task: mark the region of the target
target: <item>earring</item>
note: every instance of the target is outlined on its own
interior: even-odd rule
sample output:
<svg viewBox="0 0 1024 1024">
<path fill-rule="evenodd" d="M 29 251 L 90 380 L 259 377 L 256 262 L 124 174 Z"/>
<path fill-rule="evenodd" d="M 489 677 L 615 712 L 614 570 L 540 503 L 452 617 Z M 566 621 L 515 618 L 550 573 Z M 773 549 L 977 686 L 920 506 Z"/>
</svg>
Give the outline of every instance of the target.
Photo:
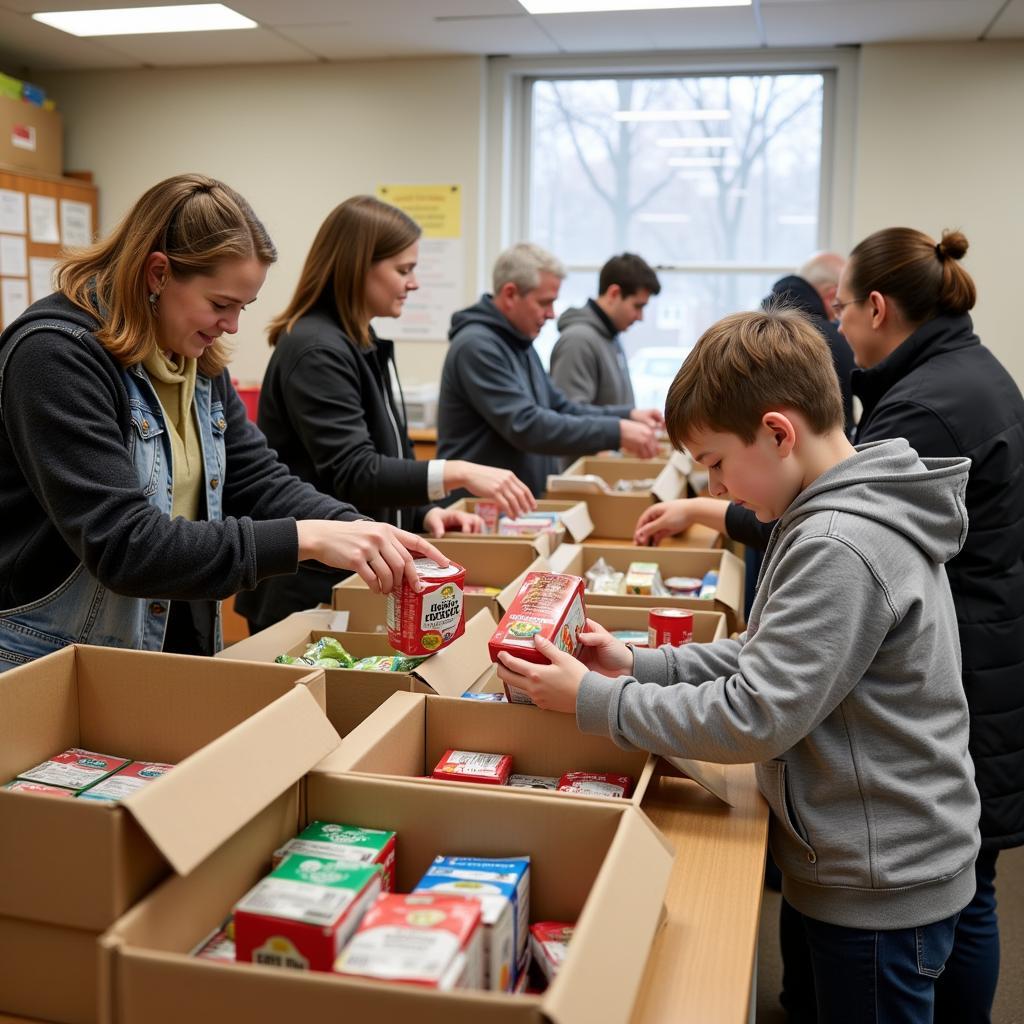
<svg viewBox="0 0 1024 1024">
<path fill-rule="evenodd" d="M 148 299 L 150 306 L 151 311 L 155 316 L 157 311 L 156 304 L 159 297 L 159 294 L 155 292 L 149 292 Z"/>
</svg>

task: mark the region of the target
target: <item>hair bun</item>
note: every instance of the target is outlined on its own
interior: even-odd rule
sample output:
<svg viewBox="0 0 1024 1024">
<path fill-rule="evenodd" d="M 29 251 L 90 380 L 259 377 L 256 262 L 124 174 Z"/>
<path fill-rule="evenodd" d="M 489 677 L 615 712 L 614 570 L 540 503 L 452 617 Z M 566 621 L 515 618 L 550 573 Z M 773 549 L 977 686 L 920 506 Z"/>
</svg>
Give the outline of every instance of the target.
<svg viewBox="0 0 1024 1024">
<path fill-rule="evenodd" d="M 936 251 L 941 258 L 950 258 L 956 260 L 961 260 L 968 250 L 968 242 L 964 234 L 958 230 L 944 230 L 941 240 L 936 247 Z"/>
</svg>

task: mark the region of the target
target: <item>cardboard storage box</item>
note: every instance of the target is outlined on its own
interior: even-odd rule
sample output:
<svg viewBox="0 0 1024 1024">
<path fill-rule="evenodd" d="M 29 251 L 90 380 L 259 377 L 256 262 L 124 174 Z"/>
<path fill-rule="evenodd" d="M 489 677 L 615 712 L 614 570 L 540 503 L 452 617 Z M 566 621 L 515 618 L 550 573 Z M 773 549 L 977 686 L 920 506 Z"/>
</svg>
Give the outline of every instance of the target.
<svg viewBox="0 0 1024 1024">
<path fill-rule="evenodd" d="M 482 1021 L 539 1024 L 615 1024 L 627 1021 L 661 914 L 673 854 L 642 813 L 626 802 L 560 799 L 543 794 L 528 800 L 504 790 L 430 786 L 364 776 L 334 776 L 313 772 L 299 791 L 293 790 L 273 802 L 187 878 L 173 878 L 125 916 L 104 936 L 103 1022 L 177 1024 L 183 1021 L 245 1020 L 247 1024 L 279 1024 L 283 1021 L 415 1021 L 419 1024 L 478 1024 Z M 202 962 L 186 954 L 229 913 L 235 902 L 268 871 L 272 851 L 315 818 L 397 832 L 396 890 L 407 893 L 418 883 L 436 854 L 492 857 L 531 856 L 530 920 L 577 921 L 571 952 L 557 978 L 543 996 L 474 992 L 440 993 L 406 985 L 372 983 L 333 975 L 252 965 Z"/>
<path fill-rule="evenodd" d="M 595 605 L 587 605 L 587 615 L 609 631 L 622 630 L 648 630 L 649 608 Z M 694 610 L 693 615 L 693 643 L 709 643 L 729 637 L 726 615 L 722 612 Z M 659 607 L 656 600 L 650 606 Z M 604 595 L 591 595 L 598 599 Z M 711 602 L 700 602 L 707 605 Z"/>
<path fill-rule="evenodd" d="M 449 748 L 511 755 L 513 773 L 557 778 L 570 771 L 604 772 L 628 775 L 635 783 L 631 800 L 639 805 L 653 772 L 655 759 L 643 751 L 624 751 L 606 738 L 581 734 L 572 715 L 544 711 L 531 705 L 494 703 L 401 693 L 393 696 L 353 732 L 317 767 L 320 772 L 358 772 L 401 777 L 428 776 Z M 477 787 L 475 783 L 440 781 L 425 778 L 416 780 L 435 786 Z M 544 791 L 511 788 L 512 792 L 529 799 Z M 545 792 L 562 799 L 574 799 L 566 794 Z"/>
<path fill-rule="evenodd" d="M 468 620 L 463 635 L 408 673 L 325 669 L 327 714 L 331 723 L 341 736 L 346 735 L 396 692 L 424 693 L 436 693 L 457 697 L 470 688 L 490 665 L 487 643 L 497 624 L 489 611 L 483 610 Z M 327 631 L 315 627 L 318 613 L 295 613 L 278 624 L 220 652 L 217 658 L 229 660 L 240 659 L 270 663 L 281 653 L 300 654 L 315 640 L 327 636 L 335 638 L 356 658 L 393 653 L 385 634 Z"/>
<path fill-rule="evenodd" d="M 646 609 L 657 606 L 685 607 L 697 611 L 717 610 L 726 614 L 729 632 L 736 631 L 742 623 L 744 602 L 744 563 L 728 551 L 629 546 L 584 545 L 562 545 L 550 558 L 551 571 L 581 576 L 601 557 L 617 571 L 626 571 L 632 562 L 656 562 L 659 566 L 662 577 L 681 576 L 701 578 L 710 570 L 718 571 L 719 576 L 717 592 L 715 599 L 664 597 L 642 595 L 586 594 L 586 601 L 605 606 L 640 607 Z"/>
<path fill-rule="evenodd" d="M 537 502 L 537 512 L 557 512 L 562 524 L 551 533 L 539 533 L 514 536 L 502 536 L 493 534 L 471 535 L 458 535 L 459 539 L 479 541 L 499 540 L 503 541 L 530 540 L 538 544 L 539 553 L 547 555 L 564 542 L 580 543 L 593 533 L 594 527 L 586 502 L 578 500 L 541 500 Z M 480 499 L 464 498 L 451 505 L 452 510 L 476 512 Z"/>
<path fill-rule="evenodd" d="M 320 669 L 279 667 L 95 647 L 72 646 L 5 673 L 0 684 L 0 777 L 4 782 L 56 753 L 77 746 L 103 753 L 175 764 L 171 773 L 116 805 L 101 801 L 50 798 L 0 790 L 0 1011 L 77 1024 L 95 1020 L 98 935 L 173 870 L 183 874 L 191 870 L 266 805 L 268 790 L 279 794 L 304 773 L 309 754 L 300 756 L 277 742 L 281 736 L 302 736 L 302 742 L 326 755 L 339 741 L 323 714 L 324 682 Z"/>
<path fill-rule="evenodd" d="M 0 96 L 0 164 L 49 175 L 60 176 L 63 172 L 63 138 L 62 117 L 58 112 L 45 109 L 23 100 Z"/>
<path fill-rule="evenodd" d="M 687 496 L 687 477 L 691 461 L 681 453 L 674 453 L 670 460 L 621 458 L 585 457 L 577 460 L 558 477 L 557 489 L 550 486 L 546 498 L 585 500 L 594 525 L 593 536 L 597 538 L 632 539 L 638 518 L 654 502 L 671 500 Z M 653 478 L 655 482 L 649 492 L 603 494 L 584 484 L 574 489 L 570 477 L 596 474 L 611 487 L 620 479 L 638 480 Z"/>
<path fill-rule="evenodd" d="M 465 595 L 465 609 L 467 621 L 481 610 L 487 610 L 499 621 L 505 608 L 518 589 L 520 579 L 528 571 L 545 571 L 548 567 L 546 559 L 541 553 L 544 547 L 528 540 L 507 538 L 445 539 L 431 542 L 448 557 L 466 568 L 466 584 L 496 587 L 502 591 L 498 596 Z M 387 597 L 371 592 L 363 580 L 354 575 L 334 586 L 332 593 L 332 605 L 335 610 L 349 612 L 348 627 L 349 631 L 370 632 L 384 631 L 385 626 Z"/>
</svg>

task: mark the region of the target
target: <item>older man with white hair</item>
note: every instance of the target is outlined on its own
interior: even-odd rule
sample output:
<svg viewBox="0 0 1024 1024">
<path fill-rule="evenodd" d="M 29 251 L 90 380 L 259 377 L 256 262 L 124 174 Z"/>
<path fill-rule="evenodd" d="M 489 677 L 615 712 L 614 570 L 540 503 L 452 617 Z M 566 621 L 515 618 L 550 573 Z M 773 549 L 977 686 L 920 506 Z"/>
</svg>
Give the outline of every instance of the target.
<svg viewBox="0 0 1024 1024">
<path fill-rule="evenodd" d="M 601 450 L 619 448 L 645 458 L 657 454 L 657 429 L 664 423 L 660 411 L 635 409 L 630 406 L 599 406 L 571 402 L 551 381 L 532 345 L 546 321 L 554 317 L 554 305 L 566 271 L 556 258 L 535 244 L 521 243 L 500 253 L 493 270 L 493 294 L 485 294 L 476 304 L 453 315 L 449 338 L 451 343 L 442 372 L 438 418 L 439 458 L 462 459 L 512 470 L 538 496 L 545 490 L 547 474 L 559 471 L 559 456 L 591 454 Z"/>
</svg>

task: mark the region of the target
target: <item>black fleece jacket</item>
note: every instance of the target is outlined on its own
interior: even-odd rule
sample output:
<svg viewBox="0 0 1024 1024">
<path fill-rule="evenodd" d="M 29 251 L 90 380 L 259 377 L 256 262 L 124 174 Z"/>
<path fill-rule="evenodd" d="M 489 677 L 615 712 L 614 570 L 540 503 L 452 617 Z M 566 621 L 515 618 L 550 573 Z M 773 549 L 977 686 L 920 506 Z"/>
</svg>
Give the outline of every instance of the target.
<svg viewBox="0 0 1024 1024">
<path fill-rule="evenodd" d="M 77 342 L 58 332 L 37 331 L 19 345 L 8 360 L 0 393 L 0 608 L 13 608 L 45 596 L 81 563 L 107 588 L 122 595 L 190 600 L 224 598 L 270 575 L 295 572 L 298 555 L 296 518 L 348 520 L 362 518 L 352 507 L 325 496 L 290 474 L 268 447 L 263 436 L 249 420 L 226 371 L 212 382 L 215 396 L 224 403 L 226 456 L 223 521 L 194 521 L 167 517 L 146 500 L 127 449 L 131 422 L 128 395 L 117 363 L 88 332 Z M 20 327 L 37 318 L 59 318 L 94 330 L 98 324 L 59 293 L 36 302 L 0 336 L 0 350 Z"/>
</svg>

